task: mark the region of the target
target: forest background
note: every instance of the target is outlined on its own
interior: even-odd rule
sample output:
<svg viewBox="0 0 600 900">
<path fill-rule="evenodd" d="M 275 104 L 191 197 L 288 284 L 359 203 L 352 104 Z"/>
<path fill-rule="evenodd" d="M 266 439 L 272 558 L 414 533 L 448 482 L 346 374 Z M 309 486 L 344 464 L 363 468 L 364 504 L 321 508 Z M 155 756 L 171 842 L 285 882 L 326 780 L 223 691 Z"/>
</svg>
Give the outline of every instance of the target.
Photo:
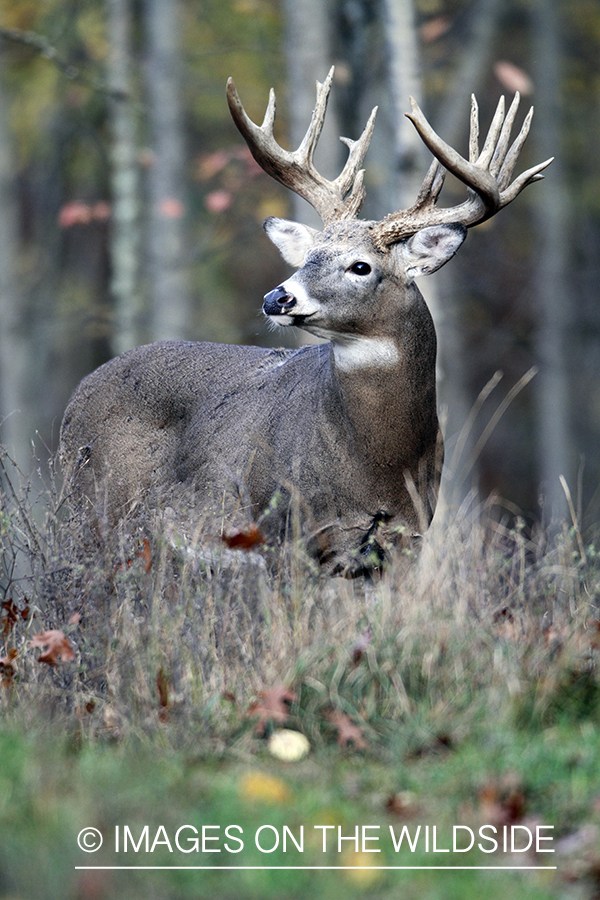
<svg viewBox="0 0 600 900">
<path fill-rule="evenodd" d="M 592 0 L 242 0 L 4 0 L 0 4 L 0 438 L 26 473 L 57 450 L 59 424 L 68 397 L 82 376 L 117 353 L 150 340 L 174 338 L 278 345 L 295 338 L 269 331 L 259 312 L 263 294 L 281 281 L 287 270 L 259 226 L 267 215 L 287 216 L 316 224 L 311 211 L 258 169 L 231 121 L 225 99 L 225 80 L 232 74 L 249 115 L 261 122 L 270 86 L 278 98 L 277 136 L 284 146 L 297 145 L 309 122 L 316 84 L 336 64 L 335 82 L 316 164 L 330 178 L 342 169 L 345 151 L 337 136 L 358 137 L 373 105 L 380 105 L 375 135 L 367 160 L 365 218 L 377 218 L 412 203 L 430 160 L 404 113 L 411 93 L 422 104 L 435 130 L 462 153 L 466 151 L 470 92 L 476 92 L 486 130 L 500 93 L 521 92 L 523 112 L 533 102 L 536 112 L 519 170 L 554 155 L 544 183 L 529 188 L 508 210 L 474 231 L 453 263 L 422 285 L 438 325 L 440 398 L 445 414 L 450 478 L 503 498 L 504 507 L 532 519 L 564 513 L 563 474 L 571 487 L 581 522 L 598 520 L 600 469 L 600 156 L 597 151 L 600 117 L 600 4 Z M 441 202 L 459 202 L 465 191 L 449 182 Z M 468 435 L 459 435 L 474 408 L 479 413 Z"/>
</svg>

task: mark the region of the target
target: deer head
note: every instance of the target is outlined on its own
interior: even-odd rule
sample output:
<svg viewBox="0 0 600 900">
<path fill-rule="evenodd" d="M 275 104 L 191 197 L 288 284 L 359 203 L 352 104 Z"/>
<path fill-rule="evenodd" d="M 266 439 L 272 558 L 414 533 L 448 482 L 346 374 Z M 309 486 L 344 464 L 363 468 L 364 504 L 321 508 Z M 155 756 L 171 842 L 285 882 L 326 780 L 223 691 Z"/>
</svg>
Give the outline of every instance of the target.
<svg viewBox="0 0 600 900">
<path fill-rule="evenodd" d="M 251 121 L 244 110 L 232 79 L 228 80 L 227 95 L 232 116 L 258 164 L 270 175 L 309 202 L 321 217 L 325 228 L 322 234 L 304 226 L 272 218 L 265 221 L 265 229 L 286 260 L 293 266 L 302 266 L 311 250 L 345 244 L 351 247 L 346 270 L 349 278 L 367 279 L 374 268 L 369 260 L 360 258 L 359 243 L 364 255 L 389 254 L 388 267 L 403 271 L 409 279 L 436 271 L 455 253 L 469 228 L 488 219 L 509 203 L 528 185 L 543 178 L 542 172 L 553 160 L 547 160 L 529 169 L 511 182 L 519 154 L 528 134 L 533 113 L 530 109 L 515 140 L 511 144 L 510 138 L 520 99 L 517 92 L 506 116 L 504 102 L 501 96 L 481 153 L 479 149 L 479 121 L 477 101 L 472 94 L 468 161 L 434 132 L 414 99 L 410 98 L 412 110 L 408 117 L 435 158 L 426 176 L 413 206 L 390 214 L 380 221 L 353 227 L 365 196 L 363 162 L 372 137 L 377 109 L 373 110 L 359 141 L 340 138 L 349 147 L 349 156 L 341 173 L 333 182 L 326 179 L 314 168 L 314 153 L 323 125 L 334 72 L 333 66 L 324 83 L 317 83 L 317 100 L 310 125 L 298 149 L 286 152 L 273 136 L 276 102 L 273 89 L 261 127 Z M 286 284 L 267 295 L 264 312 L 277 317 L 282 324 L 297 324 L 310 331 L 330 338 L 330 329 L 322 327 L 310 305 Z M 461 205 L 440 208 L 437 203 L 448 170 L 468 187 L 468 197 Z"/>
</svg>

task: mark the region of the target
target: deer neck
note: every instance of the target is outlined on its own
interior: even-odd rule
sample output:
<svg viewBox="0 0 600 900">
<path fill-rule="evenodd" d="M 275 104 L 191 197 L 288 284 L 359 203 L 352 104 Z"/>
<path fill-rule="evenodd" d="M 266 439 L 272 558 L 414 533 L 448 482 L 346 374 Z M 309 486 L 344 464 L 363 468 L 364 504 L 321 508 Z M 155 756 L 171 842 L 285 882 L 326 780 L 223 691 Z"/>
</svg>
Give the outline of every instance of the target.
<svg viewBox="0 0 600 900">
<path fill-rule="evenodd" d="M 332 339 L 330 357 L 333 374 L 338 383 L 345 412 L 360 445 L 388 463 L 400 456 L 406 457 L 422 452 L 423 445 L 437 436 L 436 385 L 435 381 L 436 351 L 436 335 L 430 314 L 423 300 L 406 314 L 399 317 L 396 327 L 384 337 L 343 335 Z"/>
</svg>

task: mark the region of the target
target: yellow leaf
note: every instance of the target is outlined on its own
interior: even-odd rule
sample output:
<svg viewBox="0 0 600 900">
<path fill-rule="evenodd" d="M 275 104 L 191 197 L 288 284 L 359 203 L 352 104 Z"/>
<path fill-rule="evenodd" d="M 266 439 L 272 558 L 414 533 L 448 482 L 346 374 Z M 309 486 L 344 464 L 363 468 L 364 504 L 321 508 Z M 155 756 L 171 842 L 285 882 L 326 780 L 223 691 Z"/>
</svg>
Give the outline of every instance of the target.
<svg viewBox="0 0 600 900">
<path fill-rule="evenodd" d="M 382 873 L 379 869 L 374 867 L 386 865 L 381 853 L 357 852 L 350 846 L 342 853 L 340 864 L 343 866 L 362 867 L 348 869 L 342 873 L 347 880 L 355 884 L 367 887 L 373 884 L 381 878 Z"/>
<path fill-rule="evenodd" d="M 266 803 L 279 804 L 285 803 L 292 799 L 292 793 L 288 786 L 279 778 L 260 772 L 250 772 L 243 776 L 239 789 L 239 794 L 242 799 L 248 801 L 261 801 Z"/>
</svg>

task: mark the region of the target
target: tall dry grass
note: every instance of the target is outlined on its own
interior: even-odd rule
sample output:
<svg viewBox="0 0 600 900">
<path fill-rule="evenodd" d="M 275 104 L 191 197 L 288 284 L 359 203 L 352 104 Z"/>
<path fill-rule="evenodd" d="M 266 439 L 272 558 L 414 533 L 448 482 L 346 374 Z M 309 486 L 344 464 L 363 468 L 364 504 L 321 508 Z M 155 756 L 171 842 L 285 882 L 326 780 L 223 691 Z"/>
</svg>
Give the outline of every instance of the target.
<svg viewBox="0 0 600 900">
<path fill-rule="evenodd" d="M 80 740 L 151 739 L 167 745 L 190 746 L 200 753 L 250 753 L 255 740 L 247 709 L 258 693 L 278 684 L 292 687 L 297 695 L 289 719 L 317 745 L 329 740 L 328 709 L 343 711 L 360 727 L 374 753 L 415 754 L 458 743 L 476 732 L 483 722 L 546 725 L 565 716 L 585 716 L 600 711 L 597 659 L 600 642 L 600 568 L 594 542 L 585 539 L 575 518 L 549 533 L 508 519 L 494 500 L 480 501 L 472 493 L 458 509 L 437 518 L 418 549 L 397 554 L 387 572 L 370 581 L 323 578 L 299 541 L 288 548 L 287 564 L 273 575 L 257 551 L 231 550 L 198 528 L 193 540 L 181 538 L 169 518 L 156 517 L 151 530 L 121 528 L 81 558 L 77 538 L 51 471 L 40 488 L 22 478 L 3 449 L 1 509 L 2 688 L 0 702 L 3 715 L 30 727 L 64 727 Z M 33 635 L 53 629 L 66 634 L 76 659 L 53 666 L 39 661 L 40 652 L 31 646 Z"/>
</svg>

